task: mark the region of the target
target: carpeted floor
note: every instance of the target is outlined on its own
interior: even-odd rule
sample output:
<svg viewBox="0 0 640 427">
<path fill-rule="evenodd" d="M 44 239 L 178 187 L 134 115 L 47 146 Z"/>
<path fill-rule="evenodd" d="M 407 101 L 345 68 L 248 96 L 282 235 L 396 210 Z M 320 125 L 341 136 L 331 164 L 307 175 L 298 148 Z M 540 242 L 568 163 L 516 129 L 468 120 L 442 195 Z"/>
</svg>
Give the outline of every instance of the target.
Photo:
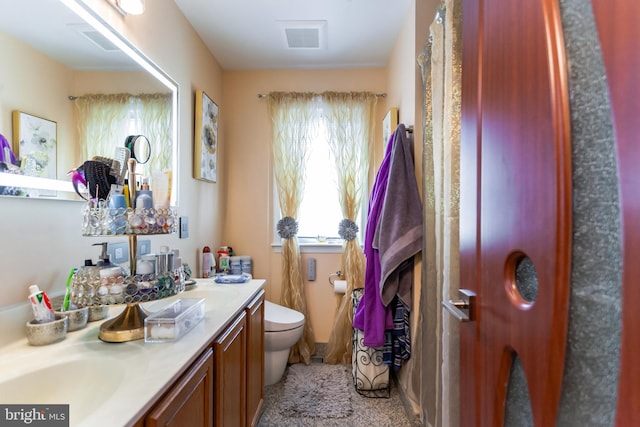
<svg viewBox="0 0 640 427">
<path fill-rule="evenodd" d="M 413 427 L 421 425 L 418 421 L 412 423 L 407 417 L 397 389 L 393 381 L 389 398 L 366 398 L 357 393 L 353 384 L 350 365 L 333 365 L 314 363 L 310 365 L 300 364 L 289 366 L 282 380 L 275 384 L 265 388 L 265 400 L 262 414 L 258 427 L 332 427 L 336 426 L 353 427 Z"/>
</svg>

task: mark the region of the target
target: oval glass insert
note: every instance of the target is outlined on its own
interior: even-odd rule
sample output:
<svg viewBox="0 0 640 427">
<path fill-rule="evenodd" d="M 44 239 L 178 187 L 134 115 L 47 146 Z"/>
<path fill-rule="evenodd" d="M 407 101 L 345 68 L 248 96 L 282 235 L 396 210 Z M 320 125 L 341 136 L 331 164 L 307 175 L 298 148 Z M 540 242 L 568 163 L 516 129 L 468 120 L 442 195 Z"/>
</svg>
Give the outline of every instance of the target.
<svg viewBox="0 0 640 427">
<path fill-rule="evenodd" d="M 533 303 L 536 299 L 538 291 L 538 279 L 535 267 L 532 261 L 529 257 L 525 256 L 517 262 L 515 273 L 515 285 L 518 292 L 523 299 L 529 303 Z"/>
<path fill-rule="evenodd" d="M 538 278 L 536 270 L 532 260 L 522 252 L 517 252 L 512 254 L 508 259 L 505 268 L 505 286 L 508 294 L 512 302 L 517 306 L 523 309 L 531 307 L 535 301 L 538 293 Z"/>
</svg>

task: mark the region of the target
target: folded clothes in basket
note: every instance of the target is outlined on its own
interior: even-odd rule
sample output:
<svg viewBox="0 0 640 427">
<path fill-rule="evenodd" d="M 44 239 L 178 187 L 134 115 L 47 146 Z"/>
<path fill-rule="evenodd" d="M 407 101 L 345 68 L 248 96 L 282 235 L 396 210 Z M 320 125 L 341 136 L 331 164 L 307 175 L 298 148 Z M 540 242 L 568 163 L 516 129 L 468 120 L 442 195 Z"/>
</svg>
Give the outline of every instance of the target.
<svg viewBox="0 0 640 427">
<path fill-rule="evenodd" d="M 247 282 L 252 279 L 250 274 L 243 274 L 245 273 L 238 275 L 229 275 L 231 274 L 223 275 L 219 275 L 214 279 L 216 283 L 243 283 Z"/>
</svg>

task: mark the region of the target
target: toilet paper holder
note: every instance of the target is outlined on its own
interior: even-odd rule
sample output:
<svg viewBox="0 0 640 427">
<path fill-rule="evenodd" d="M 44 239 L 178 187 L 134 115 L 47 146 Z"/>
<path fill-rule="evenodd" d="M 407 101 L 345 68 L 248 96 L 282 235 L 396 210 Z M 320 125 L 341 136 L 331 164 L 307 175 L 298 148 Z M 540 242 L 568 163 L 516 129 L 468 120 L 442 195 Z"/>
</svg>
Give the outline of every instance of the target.
<svg viewBox="0 0 640 427">
<path fill-rule="evenodd" d="M 338 271 L 329 275 L 328 278 L 329 282 L 332 287 L 334 286 L 334 281 L 338 279 L 342 279 L 342 274 L 341 270 L 338 270 Z"/>
</svg>

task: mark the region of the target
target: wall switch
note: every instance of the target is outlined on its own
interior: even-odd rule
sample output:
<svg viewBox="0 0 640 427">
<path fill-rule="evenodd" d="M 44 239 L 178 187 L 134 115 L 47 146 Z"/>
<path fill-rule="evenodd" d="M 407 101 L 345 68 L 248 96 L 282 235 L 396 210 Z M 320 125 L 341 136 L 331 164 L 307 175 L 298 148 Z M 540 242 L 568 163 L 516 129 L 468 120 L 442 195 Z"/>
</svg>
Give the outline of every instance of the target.
<svg viewBox="0 0 640 427">
<path fill-rule="evenodd" d="M 107 252 L 110 256 L 110 261 L 115 264 L 121 264 L 129 261 L 129 248 L 127 242 L 117 242 L 115 243 L 109 243 L 107 247 Z"/>
<path fill-rule="evenodd" d="M 179 217 L 179 238 L 184 239 L 182 238 L 186 238 L 189 236 L 188 223 L 188 217 L 184 216 L 180 216 L 182 217 Z"/>
<path fill-rule="evenodd" d="M 144 255 L 149 254 L 151 251 L 151 241 L 149 240 L 142 240 L 138 239 L 137 242 L 137 256 L 140 257 Z"/>
<path fill-rule="evenodd" d="M 314 258 L 309 258 L 307 262 L 307 280 L 310 281 L 315 281 L 316 277 L 316 259 Z"/>
</svg>

